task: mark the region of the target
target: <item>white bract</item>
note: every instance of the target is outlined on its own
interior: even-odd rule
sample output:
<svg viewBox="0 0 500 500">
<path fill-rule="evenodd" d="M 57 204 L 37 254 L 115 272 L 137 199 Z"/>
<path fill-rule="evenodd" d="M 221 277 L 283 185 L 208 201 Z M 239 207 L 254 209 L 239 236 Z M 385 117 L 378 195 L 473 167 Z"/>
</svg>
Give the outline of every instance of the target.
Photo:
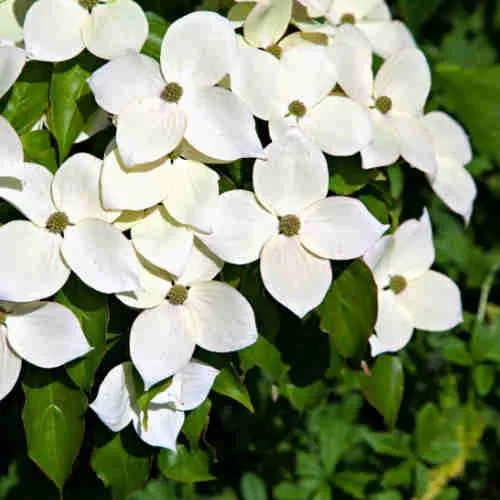
<svg viewBox="0 0 500 500">
<path fill-rule="evenodd" d="M 373 51 L 378 55 L 384 58 L 389 57 L 404 49 L 414 47 L 415 42 L 407 27 L 400 21 L 392 20 L 390 11 L 385 0 L 297 0 L 307 8 L 308 14 L 312 17 L 325 17 L 325 24 L 305 22 L 297 22 L 298 27 L 305 31 L 320 31 L 333 36 L 337 33 L 335 28 L 346 24 L 353 25 L 363 33 L 367 38 Z"/>
<path fill-rule="evenodd" d="M 0 302 L 0 400 L 4 398 L 13 388 L 20 375 L 22 359 L 41 368 L 55 368 L 88 353 L 91 349 L 85 337 L 78 320 L 70 310 L 60 304 L 48 302 L 35 302 L 23 304 Z"/>
<path fill-rule="evenodd" d="M 337 156 L 347 156 L 355 154 L 368 145 L 372 138 L 372 129 L 369 114 L 361 105 L 349 98 L 334 95 L 330 95 L 337 82 L 337 71 L 326 46 L 305 42 L 283 51 L 279 60 L 268 52 L 248 47 L 240 48 L 231 73 L 231 89 L 248 104 L 256 116 L 269 122 L 271 137 L 276 141 L 291 128 L 297 128 L 325 152 Z"/>
<path fill-rule="evenodd" d="M 2 45 L 0 42 L 0 99 L 11 88 L 21 73 L 26 61 L 24 50 L 17 47 L 6 45 Z"/>
<path fill-rule="evenodd" d="M 24 37 L 27 54 L 31 59 L 55 62 L 67 60 L 76 56 L 86 48 L 96 56 L 105 59 L 113 59 L 130 51 L 139 52 L 146 40 L 148 33 L 148 24 L 146 16 L 140 6 L 131 0 L 36 0 L 26 14 L 24 25 Z"/>
<path fill-rule="evenodd" d="M 19 44 L 23 39 L 23 24 L 25 13 L 34 1 L 35 0 L 2 0 L 0 3 L 0 41 L 4 41 L 13 44 Z"/>
<path fill-rule="evenodd" d="M 434 261 L 435 253 L 432 238 L 432 230 L 427 210 L 420 220 L 409 220 L 402 224 L 393 235 L 385 236 L 365 255 L 364 259 L 373 272 L 378 288 L 378 316 L 374 334 L 370 339 L 371 349 L 373 357 L 385 352 L 397 352 L 410 341 L 414 328 L 430 331 L 443 331 L 453 328 L 462 321 L 462 312 L 460 292 L 455 283 L 444 275 L 430 269 Z"/>
<path fill-rule="evenodd" d="M 250 304 L 238 291 L 225 283 L 212 281 L 222 267 L 222 263 L 197 244 L 192 250 L 189 261 L 184 273 L 176 280 L 160 270 L 145 266 L 141 278 L 142 290 L 134 294 L 120 295 L 120 299 L 132 307 L 150 307 L 139 315 L 132 326 L 130 338 L 130 352 L 132 361 L 142 377 L 147 389 L 156 383 L 172 375 L 187 364 L 192 356 L 196 345 L 211 352 L 224 353 L 240 350 L 254 343 L 258 339 L 254 313 Z"/>
<path fill-rule="evenodd" d="M 401 156 L 412 166 L 432 176 L 437 169 L 433 140 L 422 119 L 425 104 L 431 88 L 431 73 L 427 62 L 423 53 L 416 49 L 408 49 L 401 51 L 384 62 L 374 79 L 372 69 L 372 52 L 358 43 L 350 44 L 345 37 L 342 43 L 332 45 L 330 53 L 337 66 L 340 84 L 344 92 L 369 110 L 374 129 L 374 140 L 361 151 L 364 169 L 369 169 L 393 164 Z"/>
<path fill-rule="evenodd" d="M 472 152 L 470 143 L 466 133 L 460 125 L 447 114 L 438 111 L 427 114 L 424 118 L 424 123 L 432 136 L 437 157 L 438 168 L 435 174 L 427 177 L 435 193 L 450 209 L 464 217 L 467 224 L 470 220 L 477 191 L 474 180 L 465 167 L 472 159 Z"/>
<path fill-rule="evenodd" d="M 131 243 L 110 223 L 119 213 L 107 212 L 101 206 L 99 190 L 99 179 L 102 162 L 89 154 L 79 153 L 66 160 L 54 176 L 43 166 L 29 163 L 24 165 L 23 188 L 14 188 L 7 182 L 0 183 L 0 196 L 20 210 L 30 220 L 16 220 L 0 227 L 0 300 L 27 302 L 51 296 L 61 288 L 68 278 L 71 270 L 87 285 L 103 293 L 112 293 L 136 290 L 139 286 L 137 260 Z"/>
<path fill-rule="evenodd" d="M 175 149 L 184 137 L 196 150 L 210 157 L 225 161 L 233 161 L 239 158 L 261 156 L 262 150 L 251 113 L 238 97 L 224 88 L 215 85 L 229 72 L 236 48 L 236 37 L 229 21 L 215 13 L 198 12 L 186 16 L 173 23 L 168 30 L 162 43 L 161 66 L 154 60 L 144 55 L 132 54 L 115 59 L 101 68 L 89 78 L 89 84 L 99 105 L 108 112 L 117 115 L 117 143 L 123 162 L 129 166 L 157 161 Z"/>
<path fill-rule="evenodd" d="M 21 189 L 21 184 L 18 180 L 22 180 L 24 173 L 24 154 L 21 141 L 16 131 L 4 117 L 0 116 L 0 183 L 8 180 L 3 178 L 11 178 L 11 185 L 17 189 Z M 18 179 L 17 183 L 13 179 Z"/>
<path fill-rule="evenodd" d="M 97 398 L 89 405 L 109 429 L 118 433 L 132 422 L 139 437 L 146 443 L 175 451 L 177 438 L 181 430 L 185 417 L 184 413 L 198 407 L 206 399 L 215 379 L 219 372 L 214 368 L 194 360 L 173 376 L 168 387 L 153 398 L 148 407 L 146 413 L 139 408 L 138 397 L 133 378 L 132 365 L 128 363 L 122 363 L 111 370 L 104 379 L 99 389 Z"/>
<path fill-rule="evenodd" d="M 265 287 L 274 298 L 301 318 L 320 304 L 331 284 L 332 277 L 329 259 L 338 260 L 349 260 L 360 256 L 379 239 L 387 227 L 379 223 L 358 200 L 345 197 L 326 197 L 328 192 L 328 171 L 325 158 L 318 149 L 296 131 L 290 131 L 285 137 L 267 146 L 267 161 L 256 160 L 253 173 L 254 193 L 242 190 L 228 191 L 219 197 L 213 233 L 199 237 L 213 252 L 225 261 L 236 264 L 247 264 L 260 258 L 260 270 Z"/>
</svg>

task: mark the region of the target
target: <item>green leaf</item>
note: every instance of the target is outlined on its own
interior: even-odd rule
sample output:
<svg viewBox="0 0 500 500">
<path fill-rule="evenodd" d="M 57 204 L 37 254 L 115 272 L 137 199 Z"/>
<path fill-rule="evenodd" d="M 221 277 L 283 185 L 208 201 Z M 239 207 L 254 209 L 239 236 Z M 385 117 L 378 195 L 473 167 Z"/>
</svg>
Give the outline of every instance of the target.
<svg viewBox="0 0 500 500">
<path fill-rule="evenodd" d="M 367 430 L 362 433 L 363 437 L 375 452 L 381 454 L 396 457 L 406 458 L 412 456 L 411 443 L 411 436 L 402 432 L 396 431 L 389 433 L 372 432 L 372 431 Z"/>
<path fill-rule="evenodd" d="M 497 125 L 500 120 L 500 65 L 485 66 L 474 68 L 461 69 L 459 66 L 443 65 L 438 66 L 436 73 L 436 81 L 441 85 L 447 107 L 455 114 L 471 135 L 474 145 L 480 153 L 500 161 L 500 150 L 498 146 L 500 139 L 500 131 Z"/>
<path fill-rule="evenodd" d="M 295 484 L 287 482 L 283 482 L 278 485 L 274 490 L 274 498 L 277 500 L 303 500 L 306 498 L 308 498 L 309 490 Z"/>
<path fill-rule="evenodd" d="M 332 498 L 332 492 L 330 486 L 327 484 L 323 484 L 312 498 L 312 500 L 331 500 Z"/>
<path fill-rule="evenodd" d="M 97 66 L 97 59 L 90 54 L 85 53 L 71 60 L 55 64 L 50 86 L 50 100 L 49 127 L 56 139 L 59 150 L 59 158 L 61 162 L 67 157 L 74 142 L 83 130 L 86 123 L 97 108 L 96 104 L 86 80 Z"/>
<path fill-rule="evenodd" d="M 313 408 L 318 405 L 323 398 L 326 392 L 326 386 L 322 381 L 318 381 L 308 386 L 300 387 L 296 386 L 290 383 L 286 384 L 284 388 L 284 394 L 289 400 L 292 406 L 297 410 L 301 412 Z"/>
<path fill-rule="evenodd" d="M 377 478 L 377 474 L 362 472 L 355 472 L 346 471 L 342 472 L 336 473 L 333 479 L 336 486 L 353 497 L 360 500 L 366 499 L 366 494 L 365 492 L 366 486 Z"/>
<path fill-rule="evenodd" d="M 107 441 L 97 445 L 93 452 L 91 462 L 92 468 L 104 484 L 111 489 L 113 500 L 120 500 L 125 498 L 134 491 L 142 487 L 148 479 L 150 468 L 150 459 L 147 448 L 137 437 L 133 429 L 129 426 L 126 430 L 116 434 L 107 436 Z"/>
<path fill-rule="evenodd" d="M 248 409 L 252 413 L 255 411 L 247 389 L 231 368 L 224 368 L 219 374 L 215 380 L 213 387 L 213 391 L 230 398 L 238 402 Z"/>
<path fill-rule="evenodd" d="M 383 476 L 381 485 L 385 488 L 400 487 L 408 487 L 412 482 L 414 467 L 414 460 L 409 460 L 400 464 L 395 467 L 385 470 Z"/>
<path fill-rule="evenodd" d="M 404 20 L 411 28 L 413 30 L 417 31 L 424 23 L 430 19 L 443 1 L 444 0 L 423 0 L 420 2 L 416 2 L 413 0 L 398 0 L 398 5 Z"/>
<path fill-rule="evenodd" d="M 164 36 L 168 28 L 169 24 L 164 18 L 153 12 L 146 12 L 146 16 L 149 24 L 149 30 L 148 37 L 141 51 L 143 53 L 159 61 L 161 52 L 161 47 Z"/>
<path fill-rule="evenodd" d="M 175 481 L 186 483 L 192 483 L 208 481 L 215 479 L 209 472 L 209 456 L 202 450 L 189 451 L 182 445 L 178 445 L 176 453 L 163 448 L 158 456 L 158 466 L 162 474 L 166 477 Z"/>
<path fill-rule="evenodd" d="M 470 347 L 472 356 L 475 361 L 492 361 L 500 364 L 500 317 L 496 317 L 494 321 L 490 324 L 480 324 L 475 327 L 472 333 Z"/>
<path fill-rule="evenodd" d="M 72 388 L 64 383 L 60 373 L 45 371 L 29 365 L 22 380 L 23 388 L 26 400 L 22 416 L 26 437 L 29 456 L 39 467 L 55 484 L 61 491 L 72 470 L 73 463 L 79 452 L 84 433 L 84 416 L 87 405 L 86 397 L 80 390 Z"/>
<path fill-rule="evenodd" d="M 340 354 L 345 357 L 350 357 L 362 354 L 366 347 L 369 337 L 373 332 L 377 315 L 377 288 L 370 270 L 362 260 L 356 260 L 343 269 L 334 280 L 323 302 L 318 310 L 321 319 L 320 326 L 321 330 L 332 336 L 335 345 Z"/>
<path fill-rule="evenodd" d="M 488 365 L 479 365 L 474 367 L 473 376 L 475 386 L 478 394 L 482 397 L 486 396 L 490 392 L 493 387 L 495 380 L 495 367 Z"/>
<path fill-rule="evenodd" d="M 66 371 L 76 385 L 87 391 L 92 387 L 95 373 L 105 354 L 106 336 L 109 318 L 108 300 L 106 296 L 95 291 L 86 286 L 73 275 L 56 297 L 57 302 L 69 308 L 79 320 L 85 335 L 93 350 L 84 357 L 71 363 L 66 367 Z"/>
<path fill-rule="evenodd" d="M 274 381 L 278 381 L 285 375 L 289 368 L 282 362 L 281 354 L 277 348 L 260 335 L 257 342 L 239 353 L 241 369 L 245 372 L 254 367 L 259 367 L 267 377 Z"/>
<path fill-rule="evenodd" d="M 148 483 L 148 484 L 144 490 L 139 492 L 136 492 L 127 497 L 127 500 L 175 500 L 178 498 L 175 491 L 174 483 L 168 481 L 164 479 L 160 479 L 158 480 L 154 480 Z"/>
<path fill-rule="evenodd" d="M 298 451 L 296 458 L 296 473 L 300 476 L 304 478 L 311 478 L 322 479 L 324 475 L 324 470 L 318 457 L 314 454 Z"/>
<path fill-rule="evenodd" d="M 442 353 L 445 358 L 449 361 L 460 366 L 468 366 L 472 364 L 472 357 L 468 351 L 467 344 L 461 340 L 455 337 L 448 337 L 442 349 Z"/>
<path fill-rule="evenodd" d="M 369 403 L 383 416 L 386 423 L 389 427 L 393 427 L 396 423 L 402 399 L 404 388 L 404 375 L 402 363 L 397 357 L 384 355 L 378 358 L 372 371 L 372 377 L 365 374 L 360 374 L 360 380 L 361 390 Z"/>
<path fill-rule="evenodd" d="M 329 189 L 338 195 L 350 195 L 360 190 L 376 177 L 378 171 L 374 170 L 362 170 L 359 158 L 354 157 L 350 158 L 329 158 L 329 166 L 334 174 L 330 176 Z"/>
<path fill-rule="evenodd" d="M 37 122 L 39 122 L 49 105 L 49 84 L 51 72 L 51 65 L 47 63 L 35 62 L 29 62 L 25 67 L 23 72 L 8 95 L 8 99 L 5 107 L 3 111 L 4 116 L 16 130 L 21 135 L 29 132 Z"/>
<path fill-rule="evenodd" d="M 267 492 L 265 484 L 261 478 L 256 475 L 252 473 L 247 473 L 242 476 L 241 482 L 241 491 L 243 500 L 267 500 L 268 498 Z"/>
<path fill-rule="evenodd" d="M 387 491 L 382 493 L 378 493 L 374 495 L 370 496 L 370 500 L 403 500 L 403 498 L 400 492 L 396 490 L 390 490 L 392 491 Z"/>
<path fill-rule="evenodd" d="M 37 163 L 44 166 L 54 174 L 57 169 L 57 154 L 53 145 L 52 145 L 50 133 L 46 130 L 39 130 L 29 132 L 21 136 L 24 152 L 26 162 L 30 162 Z"/>
<path fill-rule="evenodd" d="M 202 435 L 209 423 L 209 417 L 212 404 L 210 400 L 206 399 L 203 403 L 187 415 L 182 431 L 190 443 L 191 448 L 197 448 Z"/>
</svg>

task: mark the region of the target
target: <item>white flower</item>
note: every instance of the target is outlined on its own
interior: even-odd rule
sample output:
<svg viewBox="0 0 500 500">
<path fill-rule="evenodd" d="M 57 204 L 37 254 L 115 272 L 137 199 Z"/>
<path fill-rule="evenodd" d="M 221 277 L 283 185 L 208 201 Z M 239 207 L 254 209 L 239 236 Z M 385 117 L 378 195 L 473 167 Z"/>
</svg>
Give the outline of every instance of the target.
<svg viewBox="0 0 500 500">
<path fill-rule="evenodd" d="M 0 3 L 0 17 L 1 21 L 0 26 L 0 41 L 4 41 L 17 44 L 23 41 L 23 30 L 22 26 L 25 14 L 31 3 L 31 0 L 2 0 Z"/>
<path fill-rule="evenodd" d="M 374 133 L 374 140 L 362 150 L 363 168 L 368 169 L 393 164 L 400 155 L 412 166 L 428 174 L 433 174 L 437 168 L 433 140 L 422 119 L 425 104 L 431 88 L 431 76 L 428 64 L 423 53 L 416 49 L 405 49 L 385 61 L 374 79 L 372 71 L 372 56 L 370 50 L 358 43 L 351 44 L 346 36 L 341 42 L 332 45 L 330 52 L 337 66 L 340 85 L 345 93 L 370 110 Z"/>
<path fill-rule="evenodd" d="M 378 316 L 374 335 L 369 339 L 373 356 L 386 352 L 396 352 L 403 348 L 411 338 L 414 328 L 430 331 L 444 331 L 452 328 L 462 321 L 462 312 L 460 292 L 456 284 L 443 274 L 430 270 L 435 257 L 430 220 L 426 210 L 420 220 L 410 220 L 401 225 L 393 235 L 383 237 L 363 258 L 372 270 L 378 287 Z"/>
<path fill-rule="evenodd" d="M 50 302 L 35 302 L 23 304 L 0 302 L 0 400 L 4 398 L 13 388 L 20 374 L 22 359 L 41 368 L 55 368 L 84 355 L 91 350 L 82 330 L 79 321 L 71 311 L 59 304 Z"/>
<path fill-rule="evenodd" d="M 218 14 L 207 12 L 196 12 L 180 19 L 170 26 L 162 43 L 161 66 L 154 60 L 144 55 L 132 54 L 115 59 L 101 68 L 89 78 L 89 84 L 99 105 L 108 112 L 117 115 L 117 144 L 124 163 L 129 166 L 157 161 L 175 149 L 184 138 L 197 150 L 210 157 L 225 161 L 233 161 L 242 157 L 257 157 L 263 152 L 255 130 L 255 123 L 250 112 L 237 96 L 223 88 L 215 86 L 229 71 L 236 47 L 236 36 L 229 21 Z"/>
<path fill-rule="evenodd" d="M 434 176 L 427 176 L 434 191 L 449 208 L 464 217 L 467 224 L 470 220 L 477 191 L 474 179 L 464 167 L 472 160 L 472 152 L 469 138 L 461 126 L 448 115 L 442 112 L 436 111 L 425 115 L 424 122 L 433 139 L 437 157 L 438 168 Z"/>
<path fill-rule="evenodd" d="M 7 45 L 3 46 L 0 43 L 0 99 L 8 91 L 15 82 L 21 73 L 26 61 L 25 54 L 22 49 L 12 46 Z"/>
<path fill-rule="evenodd" d="M 4 181 L 7 179 L 1 179 L 10 177 L 22 180 L 24 173 L 24 154 L 21 141 L 17 133 L 7 120 L 1 115 L 0 118 L 0 180 Z M 13 186 L 20 190 L 21 185 L 19 182 Z"/>
<path fill-rule="evenodd" d="M 244 33 L 245 40 L 251 45 L 255 47 L 266 48 L 270 47 L 277 43 L 287 30 L 292 14 L 293 0 L 257 0 L 254 4 L 243 23 Z M 244 2 L 245 6 L 249 3 L 245 0 L 234 0 L 239 3 Z M 239 7 L 235 5 L 234 12 Z M 232 17 L 230 12 L 229 17 Z"/>
<path fill-rule="evenodd" d="M 128 426 L 131 421 L 137 433 L 142 440 L 151 445 L 169 449 L 175 451 L 177 438 L 184 422 L 184 412 L 192 410 L 199 406 L 206 399 L 215 379 L 219 372 L 214 368 L 194 360 L 172 377 L 171 382 L 167 389 L 161 392 L 153 398 L 147 409 L 147 415 L 140 409 L 137 401 L 138 397 L 133 378 L 132 365 L 128 363 L 122 363 L 111 370 L 104 379 L 99 389 L 97 397 L 90 405 L 105 425 L 113 431 L 118 432 Z"/>
<path fill-rule="evenodd" d="M 265 287 L 276 300 L 301 317 L 320 304 L 329 288 L 332 278 L 329 259 L 340 260 L 352 259 L 360 256 L 379 239 L 387 227 L 379 223 L 358 200 L 344 197 L 326 197 L 328 192 L 328 171 L 325 158 L 318 149 L 296 131 L 292 131 L 280 141 L 270 144 L 267 149 L 267 161 L 257 161 L 254 167 L 253 178 L 255 193 L 241 190 L 228 191 L 220 196 L 213 233 L 199 237 L 213 252 L 225 261 L 236 264 L 247 264 L 260 258 L 260 270 Z"/>
<path fill-rule="evenodd" d="M 86 48 L 95 55 L 104 59 L 111 59 L 132 51 L 138 52 L 146 40 L 149 28 L 146 16 L 140 6 L 132 0 L 37 0 L 26 13 L 24 24 L 24 35 L 27 54 L 31 59 L 54 62 L 67 60 L 76 56 Z"/>
<path fill-rule="evenodd" d="M 137 317 L 132 326 L 130 338 L 130 352 L 132 361 L 142 377 L 147 388 L 175 373 L 189 362 L 197 345 L 208 351 L 222 353 L 237 351 L 254 343 L 258 339 L 254 314 L 252 308 L 246 299 L 235 289 L 223 282 L 212 281 L 222 267 L 222 263 L 198 244 L 193 247 L 185 272 L 176 280 L 160 270 L 145 265 L 141 278 L 143 289 L 135 294 L 120 294 L 119 298 L 131 307 L 149 307 Z"/>
<path fill-rule="evenodd" d="M 337 82 L 337 71 L 326 47 L 315 43 L 305 42 L 283 51 L 279 60 L 268 52 L 248 47 L 239 49 L 231 74 L 231 89 L 246 102 L 258 118 L 269 121 L 271 137 L 276 140 L 292 127 L 298 127 L 304 135 L 312 140 L 326 153 L 337 156 L 348 156 L 357 153 L 372 140 L 372 129 L 368 113 L 363 107 L 349 98 L 330 95 Z"/>
<path fill-rule="evenodd" d="M 24 164 L 23 189 L 13 189 L 2 184 L 0 188 L 0 197 L 8 201 L 22 212 L 29 220 L 17 220 L 0 227 L 0 300 L 27 302 L 50 296 L 63 286 L 72 270 L 89 286 L 103 293 L 111 293 L 134 290 L 139 287 L 137 260 L 131 242 L 109 223 L 119 214 L 105 211 L 101 206 L 99 191 L 99 179 L 101 168 L 101 161 L 90 155 L 81 152 L 65 161 L 54 176 L 45 168 L 35 164 Z"/>
<path fill-rule="evenodd" d="M 311 17 L 326 17 L 325 25 L 303 22 L 296 23 L 301 30 L 307 31 L 311 30 L 323 32 L 334 36 L 336 32 L 335 27 L 348 24 L 353 25 L 363 33 L 369 41 L 372 49 L 376 54 L 384 58 L 390 57 L 398 52 L 407 48 L 415 47 L 415 41 L 405 24 L 397 20 L 392 20 L 390 10 L 384 0 L 297 0 L 306 7 Z"/>
</svg>

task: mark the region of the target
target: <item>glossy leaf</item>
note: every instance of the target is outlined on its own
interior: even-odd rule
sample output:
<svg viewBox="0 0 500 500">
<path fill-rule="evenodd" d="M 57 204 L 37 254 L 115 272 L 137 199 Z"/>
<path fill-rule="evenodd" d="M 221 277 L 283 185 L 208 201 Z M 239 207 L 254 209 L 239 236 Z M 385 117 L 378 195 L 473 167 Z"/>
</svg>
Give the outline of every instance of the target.
<svg viewBox="0 0 500 500">
<path fill-rule="evenodd" d="M 162 449 L 158 457 L 158 466 L 162 474 L 166 477 L 175 481 L 186 483 L 194 483 L 208 481 L 215 479 L 209 472 L 209 457 L 204 451 L 200 450 L 190 451 L 182 445 L 178 445 L 176 453 L 166 449 Z"/>
<path fill-rule="evenodd" d="M 209 424 L 209 417 L 212 404 L 210 400 L 206 399 L 202 404 L 187 415 L 182 431 L 188 440 L 192 449 L 197 448 L 202 435 Z"/>
<path fill-rule="evenodd" d="M 224 368 L 219 374 L 215 380 L 213 387 L 213 391 L 230 398 L 238 402 L 248 409 L 250 412 L 254 413 L 254 408 L 247 389 L 240 379 L 237 376 L 230 368 Z"/>
<path fill-rule="evenodd" d="M 159 61 L 160 59 L 162 41 L 169 24 L 164 18 L 153 12 L 147 12 L 146 15 L 149 26 L 149 30 L 148 37 L 141 51 L 143 53 Z"/>
<path fill-rule="evenodd" d="M 246 473 L 241 480 L 241 491 L 243 500 L 267 500 L 268 498 L 266 487 L 264 482 L 261 478 L 256 475 L 252 473 Z"/>
<path fill-rule="evenodd" d="M 54 173 L 57 169 L 57 153 L 51 141 L 50 133 L 46 130 L 36 130 L 27 133 L 21 136 L 25 157 L 25 161 L 39 164 L 44 166 Z"/>
</svg>

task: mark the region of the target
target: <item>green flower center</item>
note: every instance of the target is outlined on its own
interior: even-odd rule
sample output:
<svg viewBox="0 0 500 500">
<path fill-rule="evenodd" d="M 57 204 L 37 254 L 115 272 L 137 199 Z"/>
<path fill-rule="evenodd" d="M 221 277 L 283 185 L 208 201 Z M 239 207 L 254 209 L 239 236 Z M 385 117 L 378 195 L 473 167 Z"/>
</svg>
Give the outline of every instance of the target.
<svg viewBox="0 0 500 500">
<path fill-rule="evenodd" d="M 389 285 L 390 290 L 397 295 L 403 292 L 407 287 L 407 282 L 406 280 L 403 276 L 397 275 L 391 277 Z"/>
<path fill-rule="evenodd" d="M 390 97 L 384 96 L 378 97 L 375 103 L 375 107 L 382 113 L 385 114 L 389 112 L 392 108 L 392 101 Z"/>
<path fill-rule="evenodd" d="M 80 5 L 84 8 L 90 11 L 99 3 L 99 0 L 78 0 Z"/>
<path fill-rule="evenodd" d="M 356 23 L 356 19 L 354 14 L 350 13 L 346 13 L 342 15 L 341 19 L 341 23 L 344 24 L 354 24 Z"/>
<path fill-rule="evenodd" d="M 299 233 L 301 225 L 300 219 L 295 215 L 287 215 L 280 218 L 279 223 L 279 232 L 287 237 L 291 237 L 296 235 Z"/>
<path fill-rule="evenodd" d="M 306 114 L 307 110 L 306 106 L 300 101 L 298 100 L 294 100 L 296 101 L 291 102 L 288 108 L 289 113 L 292 115 L 298 117 L 296 118 L 301 118 Z"/>
<path fill-rule="evenodd" d="M 172 82 L 167 84 L 162 93 L 161 96 L 166 102 L 172 103 L 176 103 L 180 100 L 183 95 L 183 89 L 177 82 Z"/>
<path fill-rule="evenodd" d="M 54 212 L 48 219 L 46 225 L 46 229 L 53 233 L 57 234 L 61 234 L 66 228 L 70 224 L 69 220 L 67 216 L 64 212 Z"/>
<path fill-rule="evenodd" d="M 268 52 L 274 56 L 278 59 L 280 59 L 282 55 L 283 51 L 283 50 L 280 46 L 275 44 L 267 48 L 267 52 Z"/>
<path fill-rule="evenodd" d="M 167 296 L 167 300 L 174 305 L 181 305 L 187 300 L 188 294 L 188 289 L 182 285 L 176 284 L 171 289 Z"/>
</svg>

